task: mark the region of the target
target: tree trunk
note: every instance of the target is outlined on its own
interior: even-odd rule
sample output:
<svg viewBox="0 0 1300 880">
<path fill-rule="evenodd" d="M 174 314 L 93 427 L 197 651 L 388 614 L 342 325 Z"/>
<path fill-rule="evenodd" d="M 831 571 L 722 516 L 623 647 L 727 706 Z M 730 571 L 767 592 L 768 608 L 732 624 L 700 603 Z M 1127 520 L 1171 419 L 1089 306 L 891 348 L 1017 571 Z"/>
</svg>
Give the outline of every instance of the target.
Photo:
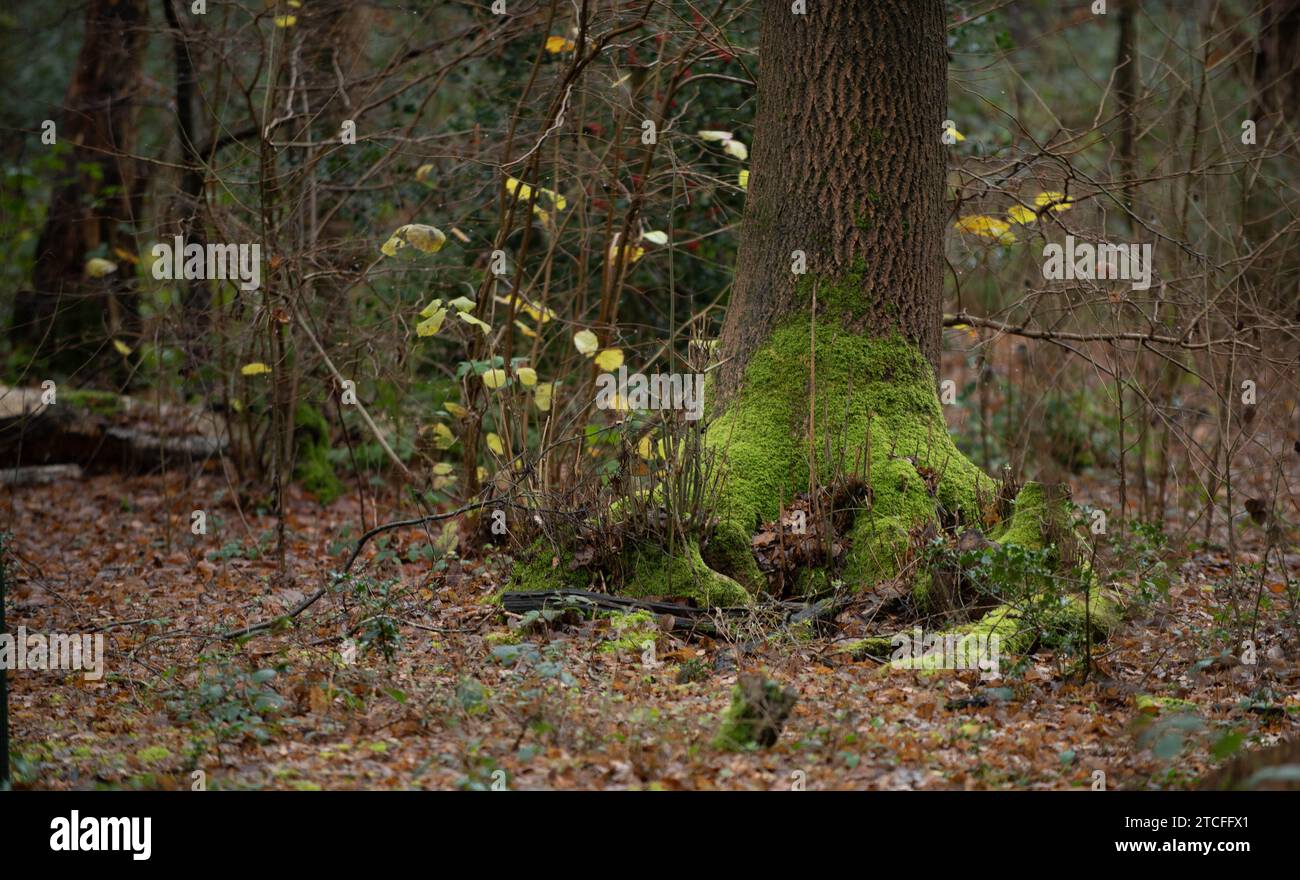
<svg viewBox="0 0 1300 880">
<path fill-rule="evenodd" d="M 129 265 L 113 252 L 116 247 L 135 253 L 134 236 L 129 232 L 136 220 L 133 196 L 137 191 L 133 154 L 137 130 L 138 100 L 148 15 L 146 0 L 92 0 L 87 7 L 84 39 L 65 98 L 63 118 L 57 120 L 57 142 L 74 145 L 65 162 L 67 183 L 55 188 L 44 227 L 38 241 L 32 289 L 16 298 L 13 331 L 14 341 L 56 352 L 71 367 L 80 366 L 85 350 L 78 351 L 79 336 L 114 333 L 134 322 L 135 310 L 130 295 Z M 108 258 L 120 264 L 117 273 L 102 279 L 84 279 L 86 254 L 106 244 Z"/>
<path fill-rule="evenodd" d="M 759 99 L 751 175 L 733 296 L 722 334 L 707 440 L 724 470 L 719 512 L 722 523 L 705 552 L 705 561 L 753 589 L 759 584 L 747 536 L 796 493 L 854 471 L 871 485 L 874 498 L 850 573 L 862 582 L 891 568 L 912 527 L 934 518 L 937 506 L 975 518 L 978 493 L 990 483 L 952 444 L 938 405 L 933 376 L 940 344 L 946 160 L 942 135 L 946 111 L 945 19 L 942 0 L 881 0 L 810 4 L 807 14 L 795 15 L 785 0 L 765 0 L 760 48 Z M 796 274 L 797 251 L 806 255 L 807 273 Z"/>
<path fill-rule="evenodd" d="M 726 398 L 737 386 L 750 357 L 780 323 L 797 314 L 808 315 L 811 288 L 818 286 L 818 315 L 842 318 L 849 332 L 900 333 L 935 366 L 940 343 L 945 155 L 941 136 L 946 107 L 945 23 L 943 0 L 858 0 L 810 4 L 807 14 L 795 15 L 786 0 L 764 0 L 755 142 L 734 290 L 722 337 L 719 394 Z M 806 253 L 807 275 L 792 273 L 793 251 Z"/>
</svg>

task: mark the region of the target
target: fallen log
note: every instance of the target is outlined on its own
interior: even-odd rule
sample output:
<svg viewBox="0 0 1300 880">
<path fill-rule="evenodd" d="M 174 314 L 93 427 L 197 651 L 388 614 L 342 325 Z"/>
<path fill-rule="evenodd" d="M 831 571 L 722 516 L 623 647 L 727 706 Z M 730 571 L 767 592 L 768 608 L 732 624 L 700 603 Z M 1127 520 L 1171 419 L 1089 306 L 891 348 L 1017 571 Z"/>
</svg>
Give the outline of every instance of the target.
<svg viewBox="0 0 1300 880">
<path fill-rule="evenodd" d="M 767 611 L 777 614 L 791 624 L 816 624 L 828 622 L 852 602 L 846 598 L 831 597 L 809 602 L 784 601 L 748 606 L 701 608 L 669 602 L 640 599 L 576 589 L 554 589 L 534 591 L 509 591 L 501 595 L 501 606 L 507 613 L 516 614 L 568 607 L 586 606 L 592 609 L 615 611 L 644 610 L 664 619 L 673 631 L 686 631 L 713 635 L 717 633 L 716 616 L 738 619 Z"/>
<path fill-rule="evenodd" d="M 151 471 L 200 463 L 225 452 L 224 428 L 218 415 L 189 407 L 155 403 L 109 392 L 62 390 L 50 396 L 42 389 L 0 387 L 0 466 L 11 468 L 71 464 L 94 470 L 115 468 L 132 471 Z"/>
<path fill-rule="evenodd" d="M 50 465 L 7 468 L 0 470 L 0 485 L 13 486 L 47 485 L 62 480 L 78 480 L 83 478 L 82 468 L 74 463 Z"/>
</svg>

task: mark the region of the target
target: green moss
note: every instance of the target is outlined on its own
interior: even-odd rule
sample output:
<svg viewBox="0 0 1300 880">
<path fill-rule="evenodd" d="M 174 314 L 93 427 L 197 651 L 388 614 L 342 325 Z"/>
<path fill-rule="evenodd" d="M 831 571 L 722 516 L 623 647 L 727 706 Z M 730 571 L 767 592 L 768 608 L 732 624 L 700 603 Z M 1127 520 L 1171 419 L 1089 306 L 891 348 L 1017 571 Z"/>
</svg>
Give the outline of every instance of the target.
<svg viewBox="0 0 1300 880">
<path fill-rule="evenodd" d="M 344 486 L 337 476 L 329 459 L 330 437 L 329 426 L 322 414 L 304 401 L 300 401 L 295 412 L 295 423 L 297 443 L 295 476 L 306 489 L 314 494 L 320 503 L 329 504 L 344 491 Z"/>
<path fill-rule="evenodd" d="M 900 563 L 906 556 L 909 545 L 909 528 L 901 517 L 876 517 L 867 514 L 858 516 L 850 533 L 851 545 L 846 558 L 843 581 L 855 589 L 865 589 L 896 576 L 900 569 Z"/>
<path fill-rule="evenodd" d="M 812 596 L 830 591 L 835 587 L 830 574 L 825 568 L 805 568 L 798 571 L 796 575 L 796 582 L 793 591 L 795 595 L 804 596 Z"/>
<path fill-rule="evenodd" d="M 171 753 L 167 748 L 160 746 L 152 746 L 139 750 L 136 755 L 137 759 L 143 763 L 156 763 L 166 760 L 171 757 Z"/>
<path fill-rule="evenodd" d="M 613 612 L 608 615 L 615 636 L 601 645 L 599 650 L 608 653 L 616 653 L 625 651 L 640 652 L 644 650 L 647 643 L 656 643 L 659 633 L 654 615 L 644 610 L 637 610 L 626 613 Z"/>
<path fill-rule="evenodd" d="M 766 591 L 766 580 L 753 556 L 750 533 L 733 521 L 721 522 L 702 551 L 702 557 L 707 566 L 715 571 L 726 572 L 754 595 Z"/>
<path fill-rule="evenodd" d="M 628 562 L 629 574 L 620 592 L 630 597 L 675 597 L 692 599 L 701 607 L 721 607 L 746 605 L 752 601 L 748 591 L 736 581 L 711 569 L 703 560 L 697 543 L 692 541 L 678 548 L 671 555 L 665 550 L 656 547 L 640 548 L 630 551 Z"/>
<path fill-rule="evenodd" d="M 992 481 L 962 455 L 951 440 L 941 412 L 930 367 L 917 348 L 896 336 L 880 340 L 846 332 L 837 318 L 822 317 L 815 324 L 816 376 L 816 468 L 819 481 L 826 485 L 837 471 L 852 472 L 863 458 L 873 496 L 871 515 L 877 523 L 887 519 L 879 541 L 896 545 L 898 533 L 934 517 L 938 505 L 974 521 L 978 518 L 978 494 L 992 491 Z M 740 390 L 708 427 L 705 442 L 720 458 L 724 471 L 717 513 L 721 521 L 748 536 L 759 523 L 776 517 L 781 500 L 808 489 L 807 437 L 809 327 L 799 320 L 780 326 L 750 359 Z M 879 545 L 859 552 L 853 562 L 858 588 L 886 569 L 872 561 L 884 558 Z M 847 307 L 860 289 L 852 281 L 828 291 L 831 312 Z M 929 473 L 936 486 L 932 494 L 923 473 Z"/>
<path fill-rule="evenodd" d="M 510 629 L 494 631 L 485 634 L 484 639 L 485 643 L 490 647 L 502 645 L 512 645 L 519 644 L 521 640 L 521 636 L 518 630 Z"/>
<path fill-rule="evenodd" d="M 572 567 L 573 555 L 566 550 L 554 551 L 547 541 L 538 539 L 517 558 L 506 591 L 532 591 L 566 589 L 587 589 L 590 583 L 590 575 L 586 570 Z"/>
<path fill-rule="evenodd" d="M 1171 697 L 1159 697 L 1146 694 L 1135 694 L 1134 699 L 1135 707 L 1141 712 L 1154 715 L 1168 712 L 1177 713 L 1192 713 L 1197 712 L 1199 708 L 1196 703 L 1188 700 Z"/>
<path fill-rule="evenodd" d="M 79 409 L 83 409 L 100 416 L 111 416 L 120 413 L 123 408 L 122 397 L 112 392 L 82 389 L 60 391 L 59 400 Z"/>
<path fill-rule="evenodd" d="M 1012 544 L 1028 549 L 1042 549 L 1044 545 L 1044 528 L 1049 514 L 1044 487 L 1037 483 L 1029 482 L 1024 485 L 1016 496 L 1012 516 L 1004 528 L 994 533 L 992 539 L 1003 544 Z"/>
<path fill-rule="evenodd" d="M 733 688 L 731 702 L 712 744 L 715 748 L 730 751 L 773 746 L 797 698 L 794 692 L 783 688 L 778 682 L 753 676 L 743 676 Z"/>
<path fill-rule="evenodd" d="M 1044 633 L 1044 640 L 1052 644 L 1062 641 L 1062 637 L 1077 640 L 1083 633 L 1086 625 L 1091 624 L 1091 635 L 1094 641 L 1104 639 L 1119 626 L 1123 618 L 1123 607 L 1118 596 L 1113 591 L 1094 588 L 1087 602 L 1082 595 L 1072 595 L 1062 598 L 1059 607 L 1048 615 L 1048 633 Z"/>
<path fill-rule="evenodd" d="M 893 650 L 891 636 L 873 636 L 863 638 L 847 640 L 836 643 L 831 649 L 830 653 L 838 655 L 846 655 L 854 659 L 879 658 L 888 658 Z"/>
<path fill-rule="evenodd" d="M 619 594 L 636 598 L 655 597 L 675 597 L 692 599 L 701 607 L 721 607 L 746 605 L 752 601 L 749 592 L 733 579 L 717 573 L 704 563 L 697 543 L 690 542 L 677 548 L 671 557 L 665 549 L 651 546 L 628 550 L 623 561 L 626 576 Z M 549 544 L 539 540 L 522 553 L 515 562 L 507 591 L 524 591 L 589 588 L 591 575 L 587 570 L 572 567 L 572 555 L 566 550 L 553 551 Z"/>
</svg>

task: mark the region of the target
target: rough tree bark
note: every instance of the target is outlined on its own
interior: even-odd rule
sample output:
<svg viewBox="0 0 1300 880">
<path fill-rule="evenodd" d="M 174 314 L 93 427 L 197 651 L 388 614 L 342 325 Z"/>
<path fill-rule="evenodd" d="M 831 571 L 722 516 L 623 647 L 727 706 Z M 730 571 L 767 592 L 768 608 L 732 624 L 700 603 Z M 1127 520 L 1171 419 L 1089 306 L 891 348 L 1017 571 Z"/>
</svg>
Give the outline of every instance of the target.
<svg viewBox="0 0 1300 880">
<path fill-rule="evenodd" d="M 935 365 L 940 342 L 945 158 L 941 136 L 947 93 L 943 0 L 902 0 L 811 4 L 806 15 L 792 14 L 791 4 L 769 0 L 763 8 L 758 101 L 751 170 L 733 295 L 720 342 L 725 359 L 719 371 L 719 394 L 723 399 L 738 386 L 751 355 L 786 317 L 808 313 L 810 283 L 792 271 L 793 250 L 807 253 L 808 276 L 829 285 L 819 298 L 820 315 L 841 318 L 847 331 L 896 329 Z M 843 296 L 830 301 L 830 284 Z"/>
<path fill-rule="evenodd" d="M 64 111 L 57 125 L 58 142 L 73 145 L 66 162 L 68 182 L 55 188 L 45 224 L 38 241 L 32 291 L 24 291 L 16 298 L 12 338 L 28 347 L 57 352 L 69 367 L 79 367 L 84 353 L 76 348 L 81 336 L 113 334 L 134 323 L 135 311 L 125 267 L 112 276 L 89 283 L 84 277 L 86 254 L 106 243 L 112 260 L 114 247 L 136 252 L 132 230 L 137 214 L 135 201 L 141 176 L 135 173 L 134 147 L 148 12 L 146 0 L 94 0 L 87 4 L 84 38 L 64 100 Z M 89 308 L 94 298 L 107 300 Z"/>
<path fill-rule="evenodd" d="M 946 108 L 945 18 L 943 0 L 887 0 L 810 5 L 806 15 L 793 14 L 791 4 L 770 0 L 763 5 L 758 104 L 751 172 L 734 293 L 722 334 L 707 442 L 726 464 L 721 526 L 704 554 L 705 561 L 754 590 L 762 583 L 749 552 L 749 536 L 758 521 L 772 519 L 782 501 L 842 471 L 859 471 L 872 485 L 873 504 L 856 529 L 849 577 L 863 584 L 883 573 L 915 524 L 934 518 L 936 506 L 976 519 L 979 496 L 991 483 L 952 446 L 938 407 L 933 375 L 940 341 L 946 158 L 941 134 Z"/>
</svg>

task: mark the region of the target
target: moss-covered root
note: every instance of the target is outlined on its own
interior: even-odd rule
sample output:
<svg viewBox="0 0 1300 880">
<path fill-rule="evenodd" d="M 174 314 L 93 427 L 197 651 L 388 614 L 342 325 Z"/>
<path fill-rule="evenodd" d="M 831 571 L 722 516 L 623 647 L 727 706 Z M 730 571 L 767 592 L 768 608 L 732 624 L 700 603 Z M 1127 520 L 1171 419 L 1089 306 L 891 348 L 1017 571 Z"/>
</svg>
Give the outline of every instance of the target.
<svg viewBox="0 0 1300 880">
<path fill-rule="evenodd" d="M 767 590 L 767 583 L 753 555 L 750 535 L 735 522 L 721 522 L 702 551 L 702 559 L 712 571 L 726 573 L 752 593 L 758 595 Z"/>
<path fill-rule="evenodd" d="M 628 560 L 628 577 L 619 593 L 632 597 L 677 597 L 691 599 L 700 607 L 722 607 L 747 605 L 752 601 L 750 593 L 736 581 L 711 569 L 703 560 L 698 543 L 691 541 L 669 552 L 656 547 L 639 548 L 630 552 Z"/>
<path fill-rule="evenodd" d="M 974 661 L 990 652 L 1019 655 L 1036 644 L 1082 644 L 1086 633 L 1094 642 L 1104 640 L 1119 625 L 1123 615 L 1121 599 L 1114 591 L 1099 589 L 1091 572 L 1085 569 L 1084 574 L 1088 581 L 1088 593 L 1063 596 L 1044 593 L 1021 597 L 1015 602 L 994 607 L 979 620 L 943 632 L 918 635 L 916 631 L 842 642 L 833 651 L 853 657 L 889 658 L 889 668 L 929 669 L 978 668 Z M 1037 483 L 1027 483 L 1017 495 L 1009 522 L 993 534 L 998 543 L 1015 545 L 1030 549 L 1041 549 L 1060 539 L 1069 527 L 1066 497 Z M 925 589 L 917 589 L 916 598 L 924 602 Z M 917 646 L 918 637 L 929 649 Z"/>
<path fill-rule="evenodd" d="M 1104 641 L 1122 620 L 1122 607 L 1116 595 L 1109 591 L 1097 591 L 1086 601 L 1081 597 L 1069 597 L 1054 607 L 1028 614 L 1023 609 L 1010 605 L 997 606 L 977 621 L 937 633 L 927 633 L 916 630 L 888 636 L 877 636 L 841 642 L 834 647 L 833 653 L 857 659 L 888 659 L 885 669 L 942 670 L 976 670 L 996 673 L 1007 655 L 1023 654 L 1040 641 L 1055 644 L 1066 642 L 1079 643 L 1090 625 L 1092 642 Z"/>
<path fill-rule="evenodd" d="M 737 582 L 712 570 L 703 560 L 697 543 L 692 541 L 674 548 L 673 554 L 659 547 L 639 547 L 626 551 L 622 563 L 626 575 L 618 593 L 634 598 L 662 597 L 691 599 L 700 607 L 727 607 L 748 605 L 753 601 L 750 593 Z M 572 556 L 566 552 L 554 553 L 544 541 L 538 541 L 521 554 L 513 569 L 508 591 L 529 591 L 590 588 L 591 576 L 587 571 L 572 564 Z"/>
<path fill-rule="evenodd" d="M 1029 482 L 1022 487 L 1015 498 L 1012 515 L 1003 528 L 994 532 L 991 537 L 999 544 L 1010 544 L 1029 549 L 1041 549 L 1045 544 L 1054 517 L 1058 527 L 1064 518 L 1065 510 L 1065 499 L 1038 483 Z M 1049 498 L 1055 499 L 1057 503 L 1050 503 Z"/>
<path fill-rule="evenodd" d="M 713 741 L 714 747 L 725 750 L 738 750 L 757 747 L 771 748 L 777 741 L 785 722 L 797 699 L 797 693 L 784 688 L 777 682 L 755 675 L 741 675 L 733 689 L 731 703 L 723 718 L 722 724 Z"/>
</svg>

